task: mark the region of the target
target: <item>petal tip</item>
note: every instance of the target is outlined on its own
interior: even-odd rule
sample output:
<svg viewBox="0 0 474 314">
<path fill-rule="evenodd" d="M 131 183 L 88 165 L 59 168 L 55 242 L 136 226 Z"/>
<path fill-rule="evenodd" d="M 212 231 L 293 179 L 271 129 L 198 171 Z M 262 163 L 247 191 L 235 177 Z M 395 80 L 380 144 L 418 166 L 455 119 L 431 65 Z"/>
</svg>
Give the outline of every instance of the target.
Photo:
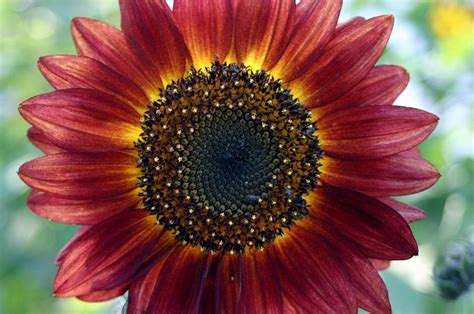
<svg viewBox="0 0 474 314">
<path fill-rule="evenodd" d="M 394 15 L 390 14 L 391 15 L 382 15 L 381 17 L 381 21 L 383 21 L 383 23 L 391 27 L 392 26 L 393 26 L 395 20 Z"/>
<path fill-rule="evenodd" d="M 97 22 L 97 20 L 87 17 L 73 17 L 70 22 L 70 27 L 72 32 L 80 32 L 79 28 L 80 29 L 81 29 L 85 27 L 87 28 L 87 23 L 92 23 Z"/>
</svg>

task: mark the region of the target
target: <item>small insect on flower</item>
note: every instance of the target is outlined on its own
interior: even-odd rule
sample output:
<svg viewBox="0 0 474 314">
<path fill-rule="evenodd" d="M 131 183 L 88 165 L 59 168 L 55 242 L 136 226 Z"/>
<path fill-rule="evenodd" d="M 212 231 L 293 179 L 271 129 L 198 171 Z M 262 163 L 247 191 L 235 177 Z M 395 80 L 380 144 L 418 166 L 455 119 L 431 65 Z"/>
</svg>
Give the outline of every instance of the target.
<svg viewBox="0 0 474 314">
<path fill-rule="evenodd" d="M 34 213 L 58 222 L 84 225 L 57 258 L 58 272 L 53 288 L 56 297 L 77 297 L 86 301 L 105 301 L 129 291 L 128 313 L 294 313 L 318 312 L 354 313 L 359 307 L 371 312 L 391 312 L 387 291 L 377 271 L 391 260 L 409 259 L 419 251 L 408 224 L 425 216 L 421 210 L 394 200 L 392 196 L 412 194 L 432 186 L 439 176 L 435 168 L 421 157 L 416 147 L 431 134 L 439 118 L 422 110 L 392 105 L 408 83 L 408 73 L 399 66 L 376 66 L 392 31 L 393 17 L 357 18 L 337 25 L 342 1 L 326 0 L 280 0 L 175 0 L 173 10 L 162 0 L 121 0 L 122 30 L 89 18 L 74 18 L 71 31 L 79 54 L 40 57 L 39 69 L 56 90 L 24 101 L 18 110 L 32 126 L 27 136 L 47 155 L 26 163 L 20 169 L 20 176 L 32 189 L 27 203 Z"/>
</svg>

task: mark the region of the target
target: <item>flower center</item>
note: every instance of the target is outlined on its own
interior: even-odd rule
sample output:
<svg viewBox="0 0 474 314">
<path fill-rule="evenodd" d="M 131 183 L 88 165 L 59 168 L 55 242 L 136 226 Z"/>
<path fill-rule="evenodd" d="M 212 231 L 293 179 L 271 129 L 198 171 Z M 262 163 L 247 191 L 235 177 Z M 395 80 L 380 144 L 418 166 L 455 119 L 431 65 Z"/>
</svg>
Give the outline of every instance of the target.
<svg viewBox="0 0 474 314">
<path fill-rule="evenodd" d="M 199 246 L 205 250 L 242 253 L 246 250 L 263 248 L 264 244 L 272 241 L 308 213 L 304 196 L 317 185 L 319 161 L 322 154 L 315 132 L 316 126 L 307 110 L 280 83 L 263 70 L 254 71 L 243 65 L 221 63 L 216 61 L 209 68 L 198 70 L 192 69 L 187 76 L 161 90 L 161 98 L 150 105 L 141 122 L 143 131 L 136 145 L 139 153 L 138 165 L 142 170 L 140 185 L 144 208 L 157 217 L 157 221 L 184 243 Z"/>
</svg>

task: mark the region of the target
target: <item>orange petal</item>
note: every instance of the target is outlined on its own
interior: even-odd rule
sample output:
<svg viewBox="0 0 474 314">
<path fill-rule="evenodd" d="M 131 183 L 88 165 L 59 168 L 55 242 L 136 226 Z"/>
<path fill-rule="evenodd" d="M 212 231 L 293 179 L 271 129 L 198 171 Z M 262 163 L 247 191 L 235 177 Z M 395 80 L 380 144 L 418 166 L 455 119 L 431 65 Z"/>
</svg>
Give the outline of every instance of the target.
<svg viewBox="0 0 474 314">
<path fill-rule="evenodd" d="M 234 45 L 238 61 L 250 66 L 255 70 L 260 69 L 269 70 L 276 64 L 283 53 L 291 34 L 287 30 L 292 27 L 294 17 L 295 5 L 294 0 L 282 0 L 278 1 L 268 0 L 253 1 L 255 0 L 240 0 L 235 21 L 235 40 Z"/>
<path fill-rule="evenodd" d="M 428 137 L 437 125 L 438 117 L 430 113 L 418 109 L 395 106 L 364 106 L 344 109 L 327 114 L 317 121 L 322 150 L 329 156 L 347 160 L 366 160 L 377 159 L 393 155 L 412 148 L 418 145 Z"/>
<path fill-rule="evenodd" d="M 225 60 L 231 45 L 233 32 L 233 25 L 232 4 L 230 0 L 204 0 L 200 1 L 186 0 L 174 0 L 174 6 L 173 13 L 177 23 L 183 35 L 192 58 L 194 67 L 197 69 L 211 65 L 217 55 L 221 61 Z"/>
<path fill-rule="evenodd" d="M 117 197 L 135 190 L 137 181 L 136 177 L 141 173 L 136 167 L 135 161 L 132 156 L 118 152 L 105 152 L 103 153 L 92 153 L 86 154 L 66 153 L 50 155 L 35 159 L 22 165 L 19 170 L 19 174 L 23 181 L 31 187 L 40 191 L 46 192 L 59 198 L 65 198 L 73 200 L 78 200 L 107 199 Z"/>
<path fill-rule="evenodd" d="M 182 35 L 175 22 L 170 9 L 165 0 L 120 0 L 122 30 L 125 34 L 130 47 L 134 48 L 134 53 L 142 58 L 144 63 L 147 63 L 154 71 L 158 72 L 163 80 L 163 85 L 170 83 L 174 80 L 181 78 L 185 71 L 189 54 Z"/>
<path fill-rule="evenodd" d="M 51 56 L 41 57 L 38 62 L 39 68 L 47 80 L 57 89 L 81 88 L 92 89 L 114 96 L 136 109 L 138 113 L 143 113 L 149 103 L 147 96 L 136 84 L 121 74 L 104 65 L 100 62 L 88 57 L 67 55 L 57 55 Z"/>
<path fill-rule="evenodd" d="M 141 132 L 139 120 L 140 116 L 133 108 L 114 97 L 94 90 L 78 89 L 67 89 L 53 92 L 33 97 L 23 102 L 19 109 L 22 116 L 32 125 L 43 133 L 50 142 L 64 150 L 73 151 L 94 151 L 134 149 L 134 144 Z"/>
<path fill-rule="evenodd" d="M 325 45 L 330 38 L 336 26 L 342 4 L 342 0 L 322 0 L 318 1 L 308 0 L 302 0 L 298 5 L 296 9 L 296 22 L 293 28 L 292 35 L 284 53 L 276 65 L 271 71 L 272 74 L 288 82 L 294 79 L 303 73 L 309 67 L 314 63 L 324 50 Z"/>
</svg>

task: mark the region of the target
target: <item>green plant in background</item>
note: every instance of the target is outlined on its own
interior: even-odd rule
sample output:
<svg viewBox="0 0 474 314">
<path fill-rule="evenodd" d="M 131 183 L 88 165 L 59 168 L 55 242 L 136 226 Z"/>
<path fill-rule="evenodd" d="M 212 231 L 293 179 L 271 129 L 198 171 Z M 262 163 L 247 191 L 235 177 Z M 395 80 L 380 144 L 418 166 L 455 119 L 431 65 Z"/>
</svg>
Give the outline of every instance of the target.
<svg viewBox="0 0 474 314">
<path fill-rule="evenodd" d="M 411 226 L 420 244 L 420 256 L 406 262 L 393 263 L 390 269 L 382 273 L 387 284 L 395 313 L 474 313 L 473 291 L 458 300 L 448 301 L 440 296 L 432 274 L 437 259 L 441 259 L 449 243 L 460 239 L 473 228 L 473 187 L 474 165 L 472 141 L 473 137 L 473 56 L 472 1 L 430 1 L 348 0 L 342 16 L 369 15 L 393 12 L 396 21 L 392 43 L 398 49 L 388 49 L 387 56 L 392 62 L 406 65 L 411 76 L 411 82 L 400 103 L 418 106 L 436 111 L 442 119 L 434 137 L 422 146 L 423 157 L 432 161 L 443 175 L 433 190 L 410 197 L 409 201 L 427 212 L 428 218 Z M 57 252 L 76 230 L 72 227 L 45 222 L 31 214 L 25 206 L 27 190 L 17 177 L 16 172 L 20 164 L 41 154 L 25 140 L 27 125 L 19 117 L 17 111 L 18 103 L 29 96 L 48 90 L 48 85 L 41 77 L 34 64 L 39 56 L 55 53 L 74 53 L 67 26 L 73 16 L 92 16 L 118 26 L 119 17 L 115 0 L 88 0 L 84 1 L 66 0 L 0 0 L 0 198 L 0 313 L 103 313 L 120 312 L 124 299 L 120 298 L 107 304 L 90 304 L 71 299 L 65 300 L 53 298 L 50 292 L 56 268 L 52 263 Z"/>
<path fill-rule="evenodd" d="M 449 300 L 455 300 L 465 294 L 469 294 L 474 287 L 474 236 L 462 243 L 451 243 L 448 248 L 442 261 L 435 269 L 434 275 L 436 283 L 440 291 L 442 297 Z"/>
</svg>

